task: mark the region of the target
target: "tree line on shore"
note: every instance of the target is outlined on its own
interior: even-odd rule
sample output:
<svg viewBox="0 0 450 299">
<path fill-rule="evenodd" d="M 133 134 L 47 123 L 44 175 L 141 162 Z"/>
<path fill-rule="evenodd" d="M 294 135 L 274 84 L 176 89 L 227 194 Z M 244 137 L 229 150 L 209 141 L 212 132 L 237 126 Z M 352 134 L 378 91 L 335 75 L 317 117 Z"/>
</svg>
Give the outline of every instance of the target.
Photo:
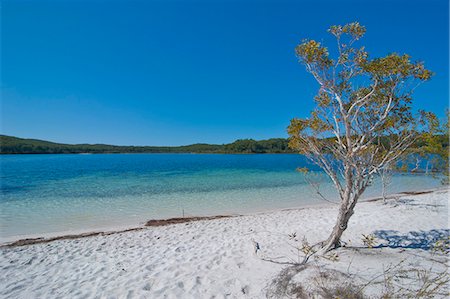
<svg viewBox="0 0 450 299">
<path fill-rule="evenodd" d="M 258 141 L 251 139 L 241 139 L 228 144 L 207 144 L 201 143 L 182 146 L 120 146 L 101 144 L 65 144 L 33 139 L 25 139 L 4 135 L 0 135 L 0 154 L 52 154 L 105 153 L 295 153 L 288 146 L 288 139 L 282 138 L 276 138 Z"/>
<path fill-rule="evenodd" d="M 207 144 L 201 143 L 182 146 L 120 146 L 101 144 L 65 144 L 33 139 L 26 139 L 3 135 L 0 135 L 0 154 L 61 154 L 98 153 L 241 153 L 245 154 L 268 153 L 297 153 L 288 147 L 289 142 L 289 138 L 274 138 L 265 140 L 241 139 L 228 144 Z M 413 146 L 410 152 L 418 154 L 423 158 L 429 143 L 423 138 L 419 138 Z M 436 135 L 434 138 L 436 144 L 446 151 L 449 143 L 447 136 L 443 135 Z M 329 138 L 329 142 L 332 142 L 332 138 Z"/>
</svg>

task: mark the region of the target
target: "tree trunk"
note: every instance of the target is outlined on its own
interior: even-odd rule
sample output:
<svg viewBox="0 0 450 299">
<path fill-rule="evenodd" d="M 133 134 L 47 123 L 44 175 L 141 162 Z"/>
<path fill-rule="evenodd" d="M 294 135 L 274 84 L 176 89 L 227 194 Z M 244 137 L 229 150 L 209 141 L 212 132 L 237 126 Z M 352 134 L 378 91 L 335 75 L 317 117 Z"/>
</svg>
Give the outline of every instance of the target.
<svg viewBox="0 0 450 299">
<path fill-rule="evenodd" d="M 351 192 L 353 185 L 353 177 L 351 168 L 349 165 L 345 165 L 345 178 L 346 184 L 344 192 L 341 197 L 341 202 L 337 219 L 334 227 L 332 232 L 328 238 L 324 243 L 324 245 L 319 251 L 321 255 L 335 248 L 340 247 L 340 239 L 343 233 L 347 227 L 348 220 L 353 212 L 349 213 L 349 209 L 351 205 L 349 205 L 351 196 Z"/>
<path fill-rule="evenodd" d="M 337 248 L 341 246 L 340 240 L 343 233 L 347 228 L 348 222 L 353 213 L 353 207 L 350 207 L 347 211 L 342 209 L 339 210 L 339 212 L 336 223 L 332 231 L 332 232 L 328 238 L 324 243 L 324 245 L 321 250 L 323 254 L 333 249 Z"/>
<path fill-rule="evenodd" d="M 336 223 L 329 237 L 323 244 L 322 248 L 317 252 L 320 254 L 324 254 L 331 250 L 335 249 L 341 246 L 341 237 L 343 233 L 347 228 L 349 219 L 354 213 L 354 208 L 358 200 L 365 190 L 368 184 L 365 184 L 358 190 L 356 194 L 352 194 L 351 190 L 354 182 L 349 182 L 344 193 L 343 199 L 340 206 L 339 211 L 337 218 Z"/>
<path fill-rule="evenodd" d="M 419 170 L 420 162 L 420 158 L 418 157 L 416 157 L 416 161 L 415 168 L 411 170 L 411 172 L 415 172 Z"/>
<path fill-rule="evenodd" d="M 382 170 L 381 176 L 382 192 L 383 203 L 386 204 L 386 194 L 387 184 L 386 179 L 388 178 L 384 177 L 387 175 L 385 171 L 386 170 Z"/>
</svg>

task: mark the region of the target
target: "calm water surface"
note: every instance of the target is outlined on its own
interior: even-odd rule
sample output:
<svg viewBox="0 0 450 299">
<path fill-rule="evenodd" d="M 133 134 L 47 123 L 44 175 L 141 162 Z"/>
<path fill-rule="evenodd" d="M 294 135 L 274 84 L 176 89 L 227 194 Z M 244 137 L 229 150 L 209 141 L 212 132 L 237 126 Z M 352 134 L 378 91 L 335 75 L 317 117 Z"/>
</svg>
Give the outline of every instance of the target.
<svg viewBox="0 0 450 299">
<path fill-rule="evenodd" d="M 98 154 L 92 155 L 1 155 L 0 237 L 4 241 L 32 235 L 55 234 L 71 231 L 78 232 L 117 227 L 138 225 L 150 219 L 197 215 L 231 214 L 255 212 L 272 209 L 294 207 L 324 202 L 315 193 L 296 168 L 307 165 L 305 158 L 299 155 L 275 154 L 251 155 L 187 154 Z M 427 189 L 439 186 L 439 180 L 425 175 L 395 175 L 390 188 L 390 192 Z M 320 188 L 329 199 L 336 199 L 331 184 L 319 175 L 316 180 L 323 181 Z M 381 194 L 378 181 L 366 193 L 366 197 Z"/>
</svg>

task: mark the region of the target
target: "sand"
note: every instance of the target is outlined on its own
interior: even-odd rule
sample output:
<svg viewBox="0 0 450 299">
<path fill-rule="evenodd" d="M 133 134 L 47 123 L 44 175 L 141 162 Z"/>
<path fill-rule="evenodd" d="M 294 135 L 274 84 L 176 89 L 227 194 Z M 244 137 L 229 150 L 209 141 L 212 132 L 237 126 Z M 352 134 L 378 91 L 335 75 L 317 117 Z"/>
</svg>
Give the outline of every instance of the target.
<svg viewBox="0 0 450 299">
<path fill-rule="evenodd" d="M 106 235 L 98 235 L 23 246 L 1 247 L 0 270 L 0 298 L 264 298 L 268 295 L 284 296 L 273 281 L 280 281 L 280 274 L 288 274 L 291 285 L 297 283 L 305 292 L 314 291 L 313 277 L 327 271 L 340 279 L 338 284 L 343 285 L 350 281 L 358 285 L 370 282 L 362 291 L 368 296 L 376 297 L 387 289 L 383 272 L 389 270 L 393 277 L 397 268 L 413 273 L 412 269 L 431 269 L 430 273 L 437 275 L 447 269 L 448 255 L 432 249 L 437 241 L 449 236 L 448 189 L 441 189 L 433 192 L 419 195 L 405 195 L 389 199 L 387 204 L 377 201 L 359 203 L 342 239 L 348 246 L 335 251 L 329 259 L 312 257 L 304 269 L 294 265 L 303 259 L 303 253 L 295 248 L 301 246 L 303 238 L 313 244 L 326 238 L 331 230 L 337 213 L 337 206 L 333 205 L 276 211 L 243 216 L 205 220 L 161 226 L 147 227 L 143 229 Z M 369 248 L 362 242 L 362 234 L 376 236 L 374 244 L 378 248 Z M 421 287 L 421 282 L 412 279 L 412 275 L 401 279 L 412 289 Z M 396 285 L 403 283 L 397 279 Z"/>
</svg>

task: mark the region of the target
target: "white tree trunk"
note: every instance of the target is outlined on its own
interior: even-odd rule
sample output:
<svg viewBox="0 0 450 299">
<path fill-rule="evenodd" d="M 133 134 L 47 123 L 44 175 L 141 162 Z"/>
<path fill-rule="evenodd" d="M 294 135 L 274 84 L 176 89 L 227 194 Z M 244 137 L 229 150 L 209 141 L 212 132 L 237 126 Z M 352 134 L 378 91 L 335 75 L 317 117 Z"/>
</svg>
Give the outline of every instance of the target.
<svg viewBox="0 0 450 299">
<path fill-rule="evenodd" d="M 348 225 L 348 222 L 353 213 L 353 208 L 349 209 L 342 209 L 342 206 L 337 217 L 336 223 L 332 231 L 332 232 L 328 238 L 324 243 L 324 245 L 321 250 L 323 254 L 333 249 L 337 248 L 341 246 L 341 242 L 340 241 L 343 233 L 346 229 Z"/>
<path fill-rule="evenodd" d="M 411 172 L 415 172 L 419 170 L 420 162 L 421 161 L 419 157 L 416 157 L 416 159 L 415 168 L 411 170 Z"/>
<path fill-rule="evenodd" d="M 347 228 L 349 219 L 354 213 L 353 209 L 359 197 L 363 190 L 359 192 L 357 196 L 352 195 L 353 186 L 355 182 L 351 171 L 350 167 L 346 167 L 345 178 L 346 176 L 346 183 L 343 195 L 341 198 L 341 202 L 336 222 L 334 227 L 330 235 L 320 250 L 322 254 L 341 246 L 341 237 L 343 233 Z"/>
<path fill-rule="evenodd" d="M 387 184 L 385 175 L 387 174 L 383 173 L 381 175 L 382 192 L 383 203 L 386 204 L 387 198 L 386 200 L 387 189 L 386 191 L 387 187 Z"/>
<path fill-rule="evenodd" d="M 382 193 L 383 203 L 386 204 L 387 200 L 387 189 L 388 187 L 391 183 L 392 175 L 391 170 L 387 167 L 382 168 L 379 173 L 380 174 Z"/>
</svg>

